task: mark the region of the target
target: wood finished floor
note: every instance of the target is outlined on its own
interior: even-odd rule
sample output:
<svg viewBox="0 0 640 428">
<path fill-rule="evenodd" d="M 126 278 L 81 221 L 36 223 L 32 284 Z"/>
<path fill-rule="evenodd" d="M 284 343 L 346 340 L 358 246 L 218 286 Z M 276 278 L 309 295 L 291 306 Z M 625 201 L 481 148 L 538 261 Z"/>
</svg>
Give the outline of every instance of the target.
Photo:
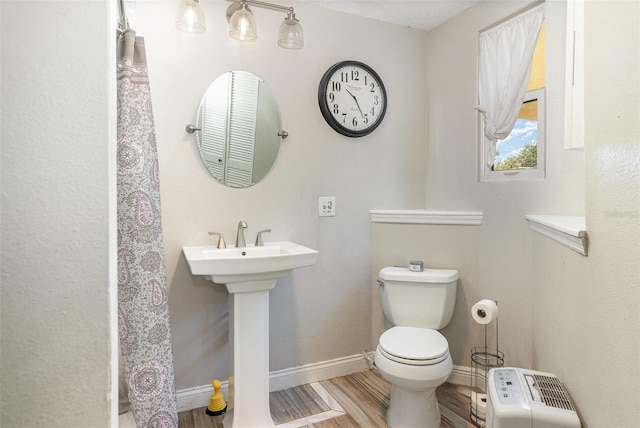
<svg viewBox="0 0 640 428">
<path fill-rule="evenodd" d="M 270 407 L 274 423 L 284 428 L 302 427 L 307 428 L 386 428 L 386 412 L 388 407 L 391 387 L 387 381 L 381 378 L 375 369 L 319 382 L 315 384 L 309 384 L 270 393 Z M 469 419 L 470 399 L 458 390 L 464 388 L 454 384 L 446 383 L 436 390 L 441 414 L 441 428 L 472 428 L 476 426 Z M 222 416 L 212 417 L 205 414 L 205 407 L 179 413 L 179 428 L 223 428 Z M 312 422 L 300 425 L 300 420 Z M 330 397 L 324 397 L 324 391 L 328 392 Z M 317 421 L 323 417 L 328 419 Z"/>
</svg>

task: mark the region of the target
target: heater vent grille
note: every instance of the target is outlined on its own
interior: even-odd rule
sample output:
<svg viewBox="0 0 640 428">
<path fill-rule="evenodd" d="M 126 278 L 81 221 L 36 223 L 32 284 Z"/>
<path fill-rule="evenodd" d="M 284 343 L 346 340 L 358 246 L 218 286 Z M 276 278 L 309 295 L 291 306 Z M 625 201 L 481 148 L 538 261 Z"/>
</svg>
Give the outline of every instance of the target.
<svg viewBox="0 0 640 428">
<path fill-rule="evenodd" d="M 539 395 L 542 400 L 547 406 L 557 408 L 574 411 L 576 411 L 567 392 L 558 378 L 540 375 L 525 375 L 531 392 L 534 396 Z M 530 388 L 535 388 L 539 394 L 534 393 Z"/>
</svg>

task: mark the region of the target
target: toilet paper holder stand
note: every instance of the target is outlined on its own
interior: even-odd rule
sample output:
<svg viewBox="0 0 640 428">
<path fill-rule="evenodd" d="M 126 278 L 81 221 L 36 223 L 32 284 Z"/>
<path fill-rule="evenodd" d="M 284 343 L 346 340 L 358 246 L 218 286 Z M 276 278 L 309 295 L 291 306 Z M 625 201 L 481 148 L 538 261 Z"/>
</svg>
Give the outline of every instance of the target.
<svg viewBox="0 0 640 428">
<path fill-rule="evenodd" d="M 504 353 L 499 350 L 499 334 L 498 318 L 496 317 L 495 321 L 488 324 L 484 324 L 484 346 L 471 348 L 471 389 L 472 393 L 470 409 L 470 416 L 472 421 L 479 427 L 485 427 L 486 421 L 486 412 L 487 388 L 488 380 L 487 376 L 490 369 L 504 366 Z M 489 324 L 495 324 L 495 347 L 489 347 L 488 328 Z M 483 318 L 481 313 L 479 315 Z"/>
</svg>

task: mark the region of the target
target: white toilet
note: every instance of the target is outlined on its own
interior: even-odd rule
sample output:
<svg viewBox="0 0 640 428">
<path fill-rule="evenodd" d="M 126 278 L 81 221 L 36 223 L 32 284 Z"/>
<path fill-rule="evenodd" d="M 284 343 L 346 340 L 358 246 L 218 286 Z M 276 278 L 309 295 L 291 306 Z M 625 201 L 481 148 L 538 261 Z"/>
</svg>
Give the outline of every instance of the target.
<svg viewBox="0 0 640 428">
<path fill-rule="evenodd" d="M 407 268 L 387 267 L 380 270 L 379 277 L 381 302 L 386 319 L 394 326 L 381 335 L 375 356 L 375 363 L 381 375 L 392 384 L 391 399 L 387 415 L 387 422 L 390 428 L 438 428 L 440 424 L 440 415 L 436 394 L 436 388 L 445 382 L 452 371 L 453 366 L 446 338 L 436 330 L 449 324 L 454 312 L 458 274 L 456 270 L 444 270 L 426 269 L 420 272 L 411 271 Z"/>
</svg>

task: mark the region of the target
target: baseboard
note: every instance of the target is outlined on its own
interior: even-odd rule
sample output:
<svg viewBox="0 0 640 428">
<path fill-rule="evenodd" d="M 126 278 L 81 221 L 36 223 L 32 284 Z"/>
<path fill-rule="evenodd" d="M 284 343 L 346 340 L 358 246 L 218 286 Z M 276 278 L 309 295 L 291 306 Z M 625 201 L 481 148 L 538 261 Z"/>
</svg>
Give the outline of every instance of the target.
<svg viewBox="0 0 640 428">
<path fill-rule="evenodd" d="M 454 365 L 452 372 L 447 381 L 448 382 L 453 384 L 470 386 L 471 384 L 472 374 L 471 367 Z"/>
<path fill-rule="evenodd" d="M 364 371 L 369 368 L 367 356 L 364 353 L 352 356 L 316 363 L 276 371 L 270 373 L 270 391 L 276 391 L 310 383 L 347 375 L 352 373 Z"/>
<path fill-rule="evenodd" d="M 276 391 L 310 383 L 347 375 L 353 373 L 368 370 L 373 359 L 373 353 L 367 353 L 316 363 L 270 372 L 270 391 Z M 177 391 L 177 403 L 179 412 L 185 411 L 197 408 L 208 406 L 213 389 L 211 385 L 196 387 Z M 472 372 L 470 367 L 454 365 L 447 382 L 460 385 L 471 385 Z M 228 381 L 223 381 L 221 390 L 226 398 L 228 396 Z"/>
<path fill-rule="evenodd" d="M 276 391 L 301 385 L 347 375 L 353 373 L 367 370 L 370 366 L 371 356 L 366 353 L 317 363 L 309 364 L 271 372 L 269 376 L 270 386 L 270 391 Z M 177 391 L 177 405 L 180 412 L 202 407 L 208 406 L 213 389 L 211 384 Z M 223 381 L 221 390 L 226 398 L 228 396 L 228 381 Z"/>
</svg>

